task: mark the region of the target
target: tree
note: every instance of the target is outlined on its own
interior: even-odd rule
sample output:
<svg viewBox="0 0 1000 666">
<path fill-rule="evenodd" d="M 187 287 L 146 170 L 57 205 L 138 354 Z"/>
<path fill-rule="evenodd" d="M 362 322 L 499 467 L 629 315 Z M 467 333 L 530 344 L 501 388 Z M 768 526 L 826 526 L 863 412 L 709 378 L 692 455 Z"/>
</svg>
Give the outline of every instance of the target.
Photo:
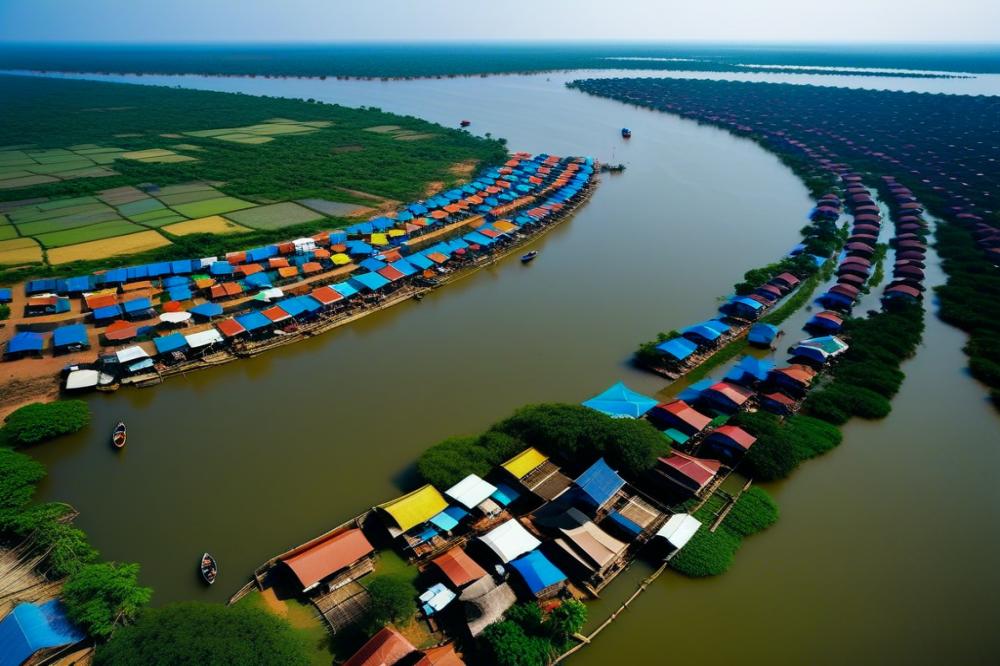
<svg viewBox="0 0 1000 666">
<path fill-rule="evenodd" d="M 69 617 L 84 628 L 95 638 L 105 638 L 110 636 L 117 625 L 129 622 L 151 598 L 152 590 L 138 585 L 139 564 L 98 563 L 86 565 L 70 576 L 63 588 L 62 597 Z"/>
<path fill-rule="evenodd" d="M 587 608 L 581 601 L 570 599 L 565 601 L 550 612 L 544 623 L 544 627 L 554 645 L 561 651 L 565 649 L 573 635 L 581 631 L 587 619 Z"/>
<path fill-rule="evenodd" d="M 553 651 L 551 643 L 543 637 L 530 635 L 516 622 L 509 620 L 504 620 L 488 626 L 481 635 L 479 644 L 485 662 L 499 666 L 543 666 L 549 662 Z"/>
<path fill-rule="evenodd" d="M 95 665 L 136 666 L 159 666 L 217 664 L 251 664 L 263 666 L 304 666 L 310 663 L 308 647 L 286 621 L 258 608 L 240 605 L 231 607 L 201 602 L 186 602 L 144 611 L 135 624 L 123 628 L 116 633 L 110 642 L 98 649 L 95 659 Z"/>
<path fill-rule="evenodd" d="M 382 575 L 374 577 L 368 588 L 371 599 L 371 604 L 368 614 L 368 623 L 373 627 L 380 627 L 390 623 L 399 623 L 412 617 L 416 611 L 415 599 L 419 594 L 408 578 L 398 575 Z"/>
<path fill-rule="evenodd" d="M 31 500 L 34 495 L 37 483 L 43 479 L 46 473 L 43 465 L 30 457 L 7 448 L 0 447 L 0 530 L 9 530 L 14 520 Z"/>
<path fill-rule="evenodd" d="M 426 450 L 417 460 L 417 470 L 426 481 L 441 489 L 449 488 L 471 473 L 483 476 L 489 472 L 492 466 L 486 457 L 486 452 L 479 445 L 477 436 L 449 438 Z"/>
<path fill-rule="evenodd" d="M 49 403 L 33 403 L 17 409 L 6 418 L 4 428 L 5 435 L 10 443 L 15 446 L 23 446 L 37 443 L 61 435 L 77 431 L 86 426 L 90 419 L 89 407 L 85 402 L 78 400 L 61 400 Z"/>
</svg>

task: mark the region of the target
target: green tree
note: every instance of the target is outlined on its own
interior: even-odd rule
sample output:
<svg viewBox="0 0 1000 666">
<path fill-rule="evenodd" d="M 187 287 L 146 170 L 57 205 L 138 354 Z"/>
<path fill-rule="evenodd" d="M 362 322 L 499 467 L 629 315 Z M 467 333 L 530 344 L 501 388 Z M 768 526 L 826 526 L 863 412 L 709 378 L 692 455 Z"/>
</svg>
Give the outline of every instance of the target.
<svg viewBox="0 0 1000 666">
<path fill-rule="evenodd" d="M 30 457 L 7 448 L 0 447 L 0 530 L 9 530 L 26 505 L 30 502 L 34 495 L 37 483 L 43 479 L 46 473 L 43 465 Z"/>
<path fill-rule="evenodd" d="M 479 643 L 484 662 L 498 666 L 543 666 L 549 663 L 553 651 L 552 644 L 544 638 L 527 634 L 522 626 L 511 620 L 504 620 L 488 626 L 481 635 Z"/>
<path fill-rule="evenodd" d="M 4 428 L 5 436 L 10 444 L 16 446 L 31 445 L 61 435 L 77 431 L 86 426 L 90 419 L 89 405 L 79 400 L 61 400 L 49 403 L 33 403 L 17 409 L 6 418 Z"/>
<path fill-rule="evenodd" d="M 447 489 L 460 481 L 469 474 L 483 476 L 489 472 L 493 465 L 487 459 L 487 453 L 479 444 L 477 436 L 449 438 L 428 449 L 418 458 L 417 469 L 421 476 L 429 483 L 441 489 Z"/>
<path fill-rule="evenodd" d="M 367 587 L 371 598 L 371 604 L 367 618 L 370 626 L 377 628 L 390 623 L 399 623 L 407 620 L 415 614 L 416 610 L 415 600 L 418 595 L 417 590 L 408 579 L 400 575 L 380 575 L 375 577 Z"/>
<path fill-rule="evenodd" d="M 109 642 L 98 649 L 95 659 L 96 666 L 199 666 L 213 664 L 250 664 L 264 666 L 305 666 L 310 663 L 308 647 L 286 621 L 258 608 L 238 605 L 233 607 L 197 602 L 186 602 L 144 611 L 135 623 L 119 630 Z"/>
<path fill-rule="evenodd" d="M 582 630 L 587 618 L 587 608 L 582 602 L 570 598 L 551 611 L 545 620 L 544 627 L 554 645 L 561 651 L 566 649 L 570 642 L 571 637 Z"/>
<path fill-rule="evenodd" d="M 86 565 L 70 576 L 63 588 L 62 595 L 69 617 L 96 638 L 105 638 L 111 635 L 117 625 L 130 622 L 151 597 L 152 589 L 138 585 L 139 564 L 98 563 Z"/>
</svg>

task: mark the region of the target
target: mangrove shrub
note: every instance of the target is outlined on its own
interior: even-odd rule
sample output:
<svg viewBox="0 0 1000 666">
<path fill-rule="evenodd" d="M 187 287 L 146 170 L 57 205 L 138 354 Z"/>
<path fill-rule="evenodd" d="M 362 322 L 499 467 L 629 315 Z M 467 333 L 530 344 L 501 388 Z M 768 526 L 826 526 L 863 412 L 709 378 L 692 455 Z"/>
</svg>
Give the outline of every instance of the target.
<svg viewBox="0 0 1000 666">
<path fill-rule="evenodd" d="M 95 638 L 108 638 L 118 624 L 128 624 L 151 598 L 152 590 L 138 584 L 139 564 L 100 563 L 87 565 L 69 577 L 62 590 L 62 598 L 69 617 Z"/>
<path fill-rule="evenodd" d="M 570 598 L 545 615 L 537 602 L 517 604 L 508 610 L 504 619 L 489 626 L 480 637 L 479 644 L 480 652 L 484 662 L 501 666 L 545 666 L 556 655 L 571 647 L 573 635 L 581 630 L 586 622 L 587 608 L 582 602 Z"/>
<path fill-rule="evenodd" d="M 62 435 L 77 431 L 89 424 L 90 412 L 87 403 L 79 400 L 61 400 L 49 403 L 33 403 L 17 409 L 6 418 L 4 426 L 4 435 L 10 445 L 21 446 L 35 444 Z"/>
<path fill-rule="evenodd" d="M 837 446 L 843 437 L 836 427 L 825 421 L 802 415 L 794 415 L 782 420 L 776 416 L 762 411 L 752 413 L 744 412 L 736 415 L 732 422 L 752 433 L 757 439 L 742 462 L 742 470 L 748 475 L 759 481 L 770 481 L 785 478 L 803 461 L 821 454 Z"/>
</svg>

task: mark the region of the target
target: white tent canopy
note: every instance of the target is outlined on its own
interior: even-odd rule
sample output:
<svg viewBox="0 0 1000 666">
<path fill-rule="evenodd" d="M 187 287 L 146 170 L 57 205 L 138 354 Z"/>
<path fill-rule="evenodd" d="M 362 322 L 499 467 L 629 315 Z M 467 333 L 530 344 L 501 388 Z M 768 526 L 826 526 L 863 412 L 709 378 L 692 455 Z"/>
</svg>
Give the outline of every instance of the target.
<svg viewBox="0 0 1000 666">
<path fill-rule="evenodd" d="M 468 509 L 473 509 L 486 500 L 498 489 L 475 474 L 470 474 L 461 481 L 445 491 L 446 495 Z"/>
<path fill-rule="evenodd" d="M 515 519 L 510 519 L 478 538 L 493 551 L 505 564 L 518 557 L 535 549 L 540 545 L 540 541 L 533 536 Z"/>
<path fill-rule="evenodd" d="M 192 349 L 194 349 L 223 341 L 222 335 L 216 329 L 212 328 L 202 331 L 184 336 L 188 344 Z"/>
<path fill-rule="evenodd" d="M 96 387 L 98 383 L 100 374 L 97 370 L 87 369 L 78 369 L 70 372 L 66 379 L 66 384 L 65 388 L 68 390 L 77 390 Z"/>
<path fill-rule="evenodd" d="M 192 318 L 191 312 L 166 312 L 161 314 L 159 318 L 162 322 L 176 324 L 186 322 Z"/>
<path fill-rule="evenodd" d="M 132 346 L 116 352 L 116 356 L 120 364 L 121 363 L 126 363 L 140 359 L 148 358 L 147 352 L 139 346 Z"/>
<path fill-rule="evenodd" d="M 656 536 L 660 537 L 666 540 L 674 549 L 679 550 L 691 539 L 701 526 L 701 521 L 688 514 L 675 514 L 657 531 Z"/>
</svg>

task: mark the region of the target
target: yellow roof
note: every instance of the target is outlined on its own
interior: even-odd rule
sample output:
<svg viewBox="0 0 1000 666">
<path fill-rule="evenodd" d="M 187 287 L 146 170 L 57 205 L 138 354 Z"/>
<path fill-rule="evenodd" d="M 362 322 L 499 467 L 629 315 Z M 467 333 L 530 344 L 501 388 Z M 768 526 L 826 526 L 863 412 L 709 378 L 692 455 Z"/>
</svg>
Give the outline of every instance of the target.
<svg viewBox="0 0 1000 666">
<path fill-rule="evenodd" d="M 342 253 L 338 253 L 331 256 L 331 260 L 336 266 L 345 265 L 351 262 L 350 257 L 346 254 Z"/>
<path fill-rule="evenodd" d="M 388 244 L 388 240 L 386 234 L 382 233 L 372 233 L 370 239 L 371 246 L 372 245 L 380 246 Z"/>
<path fill-rule="evenodd" d="M 504 233 L 508 233 L 514 231 L 518 229 L 517 225 L 516 225 L 509 221 L 505 220 L 501 220 L 493 222 L 493 227 Z"/>
<path fill-rule="evenodd" d="M 522 478 L 547 460 L 548 458 L 532 447 L 520 453 L 502 465 L 505 469 L 518 479 Z"/>
<path fill-rule="evenodd" d="M 401 229 L 391 229 L 387 232 L 389 237 L 395 237 L 404 236 L 406 232 Z"/>
<path fill-rule="evenodd" d="M 383 510 L 391 516 L 401 530 L 406 531 L 415 526 L 424 523 L 447 507 L 447 502 L 438 490 L 428 484 L 406 495 L 379 506 Z"/>
</svg>

